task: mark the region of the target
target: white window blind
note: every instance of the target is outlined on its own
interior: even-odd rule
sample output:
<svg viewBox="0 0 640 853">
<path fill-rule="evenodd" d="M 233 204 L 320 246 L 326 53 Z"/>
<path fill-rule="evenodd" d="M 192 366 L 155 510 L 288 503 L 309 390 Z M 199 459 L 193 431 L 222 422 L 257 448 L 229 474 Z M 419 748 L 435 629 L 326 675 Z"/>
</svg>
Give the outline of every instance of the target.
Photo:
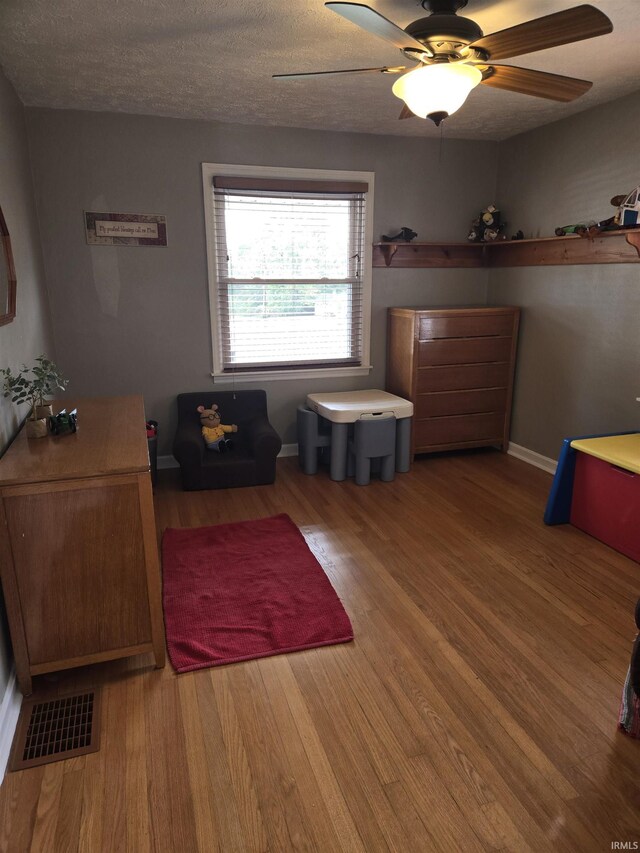
<svg viewBox="0 0 640 853">
<path fill-rule="evenodd" d="M 360 366 L 363 358 L 363 263 L 365 239 L 366 183 L 309 181 L 216 176 L 213 180 L 215 247 L 217 283 L 217 321 L 223 371 L 228 372 L 291 368 Z"/>
</svg>

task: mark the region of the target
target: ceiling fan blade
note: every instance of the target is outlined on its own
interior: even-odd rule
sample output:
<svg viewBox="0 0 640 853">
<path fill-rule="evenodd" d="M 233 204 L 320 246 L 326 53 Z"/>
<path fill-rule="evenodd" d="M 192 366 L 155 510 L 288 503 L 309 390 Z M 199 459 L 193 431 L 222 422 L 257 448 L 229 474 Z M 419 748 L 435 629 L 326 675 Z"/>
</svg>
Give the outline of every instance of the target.
<svg viewBox="0 0 640 853">
<path fill-rule="evenodd" d="M 275 74 L 271 76 L 274 78 L 295 78 L 338 74 L 361 73 L 375 72 L 391 74 L 398 74 L 408 70 L 406 67 L 389 67 L 385 66 L 382 67 L 333 70 L 314 72 L 306 72 L 283 74 Z"/>
<path fill-rule="evenodd" d="M 521 55 L 610 33 L 613 28 L 611 21 L 604 13 L 590 5 L 581 5 L 533 20 L 483 37 L 472 43 L 469 47 L 481 49 L 486 52 L 492 61 Z"/>
<path fill-rule="evenodd" d="M 579 97 L 589 90 L 593 84 L 589 81 L 533 70 L 510 66 L 497 65 L 489 66 L 493 72 L 481 82 L 487 85 L 518 93 L 564 102 L 569 102 Z"/>
<path fill-rule="evenodd" d="M 393 44 L 401 50 L 409 48 L 420 51 L 429 57 L 433 56 L 431 50 L 416 39 L 408 34 L 401 28 L 371 8 L 363 4 L 344 2 L 326 2 L 325 6 L 365 30 Z"/>
<path fill-rule="evenodd" d="M 409 118 L 415 117 L 415 115 L 406 104 L 404 104 L 400 113 L 398 117 L 399 120 L 403 120 Z"/>
</svg>

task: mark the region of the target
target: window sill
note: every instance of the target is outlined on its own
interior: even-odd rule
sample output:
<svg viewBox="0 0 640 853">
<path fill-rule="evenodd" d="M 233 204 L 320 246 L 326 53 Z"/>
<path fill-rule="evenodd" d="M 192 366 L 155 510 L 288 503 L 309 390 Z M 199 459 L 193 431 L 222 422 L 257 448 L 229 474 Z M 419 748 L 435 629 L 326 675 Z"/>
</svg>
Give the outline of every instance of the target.
<svg viewBox="0 0 640 853">
<path fill-rule="evenodd" d="M 231 373 L 218 374 L 214 373 L 210 374 L 215 384 L 228 384 L 246 382 L 303 379 L 328 378 L 336 379 L 344 377 L 351 377 L 367 375 L 372 371 L 372 366 L 329 368 L 289 370 L 278 370 Z"/>
</svg>

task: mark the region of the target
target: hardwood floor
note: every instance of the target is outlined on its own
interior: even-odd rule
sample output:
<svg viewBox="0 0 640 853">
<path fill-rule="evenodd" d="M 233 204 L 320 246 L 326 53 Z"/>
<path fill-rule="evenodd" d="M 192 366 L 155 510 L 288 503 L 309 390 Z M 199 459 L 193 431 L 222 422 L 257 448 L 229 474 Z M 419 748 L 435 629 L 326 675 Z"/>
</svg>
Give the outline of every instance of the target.
<svg viewBox="0 0 640 853">
<path fill-rule="evenodd" d="M 287 512 L 300 527 L 344 603 L 355 629 L 355 642 L 175 676 L 170 664 L 156 672 L 147 656 L 36 679 L 41 695 L 104 684 L 102 747 L 94 754 L 7 775 L 0 791 L 0 849 L 4 851 L 224 851 L 484 851 L 606 851 L 616 842 L 640 842 L 640 743 L 616 731 L 619 701 L 634 636 L 633 609 L 640 590 L 640 566 L 569 526 L 545 528 L 541 517 L 552 478 L 527 464 L 490 450 L 469 454 L 419 458 L 410 472 L 387 484 L 333 483 L 324 471 L 311 478 L 299 472 L 296 459 L 280 459 L 275 486 L 197 493 L 181 493 L 175 471 L 163 472 L 155 498 L 158 528 L 207 525 Z"/>
</svg>

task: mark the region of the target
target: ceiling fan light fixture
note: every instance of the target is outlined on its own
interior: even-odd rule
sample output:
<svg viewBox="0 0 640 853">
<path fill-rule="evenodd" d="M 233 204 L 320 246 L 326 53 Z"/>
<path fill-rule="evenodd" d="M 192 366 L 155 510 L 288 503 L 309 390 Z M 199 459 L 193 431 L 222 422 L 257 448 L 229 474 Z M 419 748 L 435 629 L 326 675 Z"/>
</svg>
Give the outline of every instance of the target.
<svg viewBox="0 0 640 853">
<path fill-rule="evenodd" d="M 426 65 L 413 70 L 397 79 L 392 88 L 393 94 L 402 100 L 416 116 L 423 118 L 438 117 L 438 121 L 432 118 L 438 126 L 443 118 L 451 115 L 463 105 L 470 92 L 482 81 L 482 73 L 476 67 L 460 63 L 442 63 L 440 64 Z"/>
</svg>

